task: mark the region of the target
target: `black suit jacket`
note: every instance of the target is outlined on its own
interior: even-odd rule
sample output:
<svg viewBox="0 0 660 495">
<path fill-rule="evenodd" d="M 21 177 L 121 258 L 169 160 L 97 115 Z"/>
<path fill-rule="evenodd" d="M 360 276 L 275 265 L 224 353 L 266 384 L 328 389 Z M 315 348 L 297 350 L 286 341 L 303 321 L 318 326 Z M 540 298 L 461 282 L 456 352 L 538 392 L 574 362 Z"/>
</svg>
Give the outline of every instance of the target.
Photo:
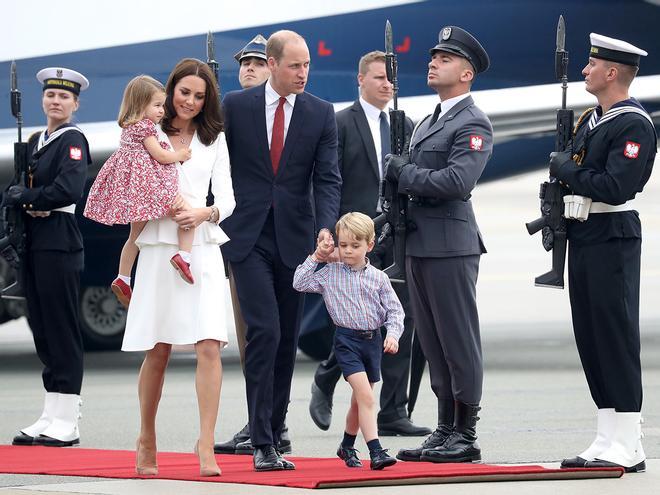
<svg viewBox="0 0 660 495">
<path fill-rule="evenodd" d="M 231 240 L 222 246 L 224 256 L 231 262 L 242 262 L 254 246 L 271 209 L 273 210 L 276 240 L 283 261 L 289 268 L 296 268 L 314 248 L 316 232 L 327 227 L 332 233 L 338 215 L 341 186 L 341 178 L 337 165 L 337 133 L 333 105 L 308 93 L 297 95 L 277 174 L 273 174 L 267 135 L 265 111 L 265 84 L 250 89 L 228 93 L 223 100 L 227 141 L 232 170 L 232 181 L 237 205 L 232 215 L 221 224 Z"/>
<path fill-rule="evenodd" d="M 342 180 L 340 215 L 352 211 L 358 211 L 373 217 L 377 216 L 377 210 L 380 176 L 379 171 L 380 165 L 377 161 L 376 149 L 366 116 L 358 99 L 351 106 L 336 113 L 336 117 L 338 133 L 338 162 Z M 406 119 L 406 132 L 408 137 L 412 131 L 413 124 L 410 119 Z"/>
</svg>

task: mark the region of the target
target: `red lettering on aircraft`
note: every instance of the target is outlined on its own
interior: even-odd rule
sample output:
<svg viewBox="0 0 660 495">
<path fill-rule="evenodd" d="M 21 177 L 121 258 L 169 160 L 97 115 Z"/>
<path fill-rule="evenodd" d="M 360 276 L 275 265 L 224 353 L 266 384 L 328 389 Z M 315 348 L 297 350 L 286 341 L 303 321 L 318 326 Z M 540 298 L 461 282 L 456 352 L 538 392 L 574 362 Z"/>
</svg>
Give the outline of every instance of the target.
<svg viewBox="0 0 660 495">
<path fill-rule="evenodd" d="M 405 36 L 402 44 L 398 45 L 394 48 L 397 53 L 406 53 L 410 51 L 411 45 L 411 39 L 409 36 Z"/>
<path fill-rule="evenodd" d="M 327 47 L 326 48 L 325 41 L 321 40 L 318 44 L 318 55 L 321 56 L 330 56 L 332 53 L 332 49 L 331 49 Z"/>
</svg>

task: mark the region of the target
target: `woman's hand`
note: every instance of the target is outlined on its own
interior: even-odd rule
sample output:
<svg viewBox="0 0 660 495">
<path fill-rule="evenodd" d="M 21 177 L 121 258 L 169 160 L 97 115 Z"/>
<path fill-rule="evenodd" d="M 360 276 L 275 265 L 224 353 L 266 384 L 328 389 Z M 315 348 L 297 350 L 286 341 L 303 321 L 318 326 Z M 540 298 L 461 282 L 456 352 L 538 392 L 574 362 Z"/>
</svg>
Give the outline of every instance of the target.
<svg viewBox="0 0 660 495">
<path fill-rule="evenodd" d="M 174 213 L 172 217 L 174 221 L 178 224 L 180 228 L 187 230 L 198 227 L 201 224 L 209 217 L 209 208 L 206 207 L 202 208 L 192 208 L 188 207 Z"/>
<path fill-rule="evenodd" d="M 190 209 L 190 206 L 181 195 L 177 193 L 177 194 L 170 208 L 169 216 L 173 217 L 177 212 L 184 210 Z"/>
</svg>

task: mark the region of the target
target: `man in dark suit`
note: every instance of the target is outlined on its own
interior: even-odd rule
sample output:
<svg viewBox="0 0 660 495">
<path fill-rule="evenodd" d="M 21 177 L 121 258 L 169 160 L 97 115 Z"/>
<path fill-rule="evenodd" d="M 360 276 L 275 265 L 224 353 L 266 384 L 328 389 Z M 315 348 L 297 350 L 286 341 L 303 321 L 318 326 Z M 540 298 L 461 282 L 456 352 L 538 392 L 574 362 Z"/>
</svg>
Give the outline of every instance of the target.
<svg viewBox="0 0 660 495">
<path fill-rule="evenodd" d="M 459 27 L 447 26 L 440 32 L 438 44 L 430 50 L 427 83 L 439 96 L 441 101 L 430 118 L 423 118 L 412 135 L 409 157 L 393 156 L 388 160 L 386 179 L 398 183 L 398 192 L 409 196 L 408 219 L 416 228 L 409 231 L 406 240 L 406 270 L 417 334 L 429 364 L 432 388 L 438 400 L 438 427 L 420 448 L 400 450 L 397 456 L 401 460 L 441 462 L 470 462 L 481 460 L 481 452 L 476 439 L 476 424 L 482 392 L 483 369 L 476 295 L 476 286 L 480 257 L 485 250 L 470 200 L 471 194 L 492 153 L 492 127 L 488 118 L 475 104 L 469 92 L 475 76 L 489 67 L 489 57 L 479 42 L 470 34 Z"/>
<path fill-rule="evenodd" d="M 351 106 L 337 113 L 339 167 L 342 177 L 342 189 L 340 215 L 353 211 L 362 212 L 374 218 L 379 214 L 379 185 L 383 175 L 383 159 L 390 151 L 389 118 L 387 107 L 393 96 L 392 84 L 387 80 L 385 65 L 385 53 L 375 50 L 360 58 L 358 77 L 360 96 Z M 394 288 L 406 312 L 405 329 L 399 340 L 399 352 L 395 354 L 384 354 L 381 365 L 383 383 L 380 394 L 380 411 L 378 415 L 378 435 L 424 436 L 432 433 L 428 428 L 415 426 L 408 417 L 406 407 L 408 400 L 407 389 L 409 375 L 413 326 L 407 287 L 394 283 Z M 316 425 L 325 431 L 330 427 L 334 388 L 342 373 L 332 352 L 328 359 L 320 364 L 315 374 L 310 405 L 310 414 Z M 378 245 L 369 255 L 370 263 L 377 268 L 383 269 L 392 264 L 393 252 L 391 242 L 389 246 Z M 407 121 L 407 135 L 412 131 L 412 121 Z"/>
<path fill-rule="evenodd" d="M 310 55 L 304 39 L 293 31 L 278 31 L 269 38 L 266 51 L 271 77 L 265 84 L 245 90 L 227 94 L 224 99 L 226 134 L 232 167 L 232 178 L 237 204 L 234 214 L 221 224 L 231 240 L 223 246 L 223 254 L 229 260 L 234 276 L 242 313 L 248 327 L 245 355 L 245 367 L 250 433 L 254 451 L 254 464 L 257 471 L 296 468 L 276 450 L 284 423 L 288 404 L 302 310 L 302 295 L 292 288 L 294 270 L 314 248 L 314 241 L 333 244 L 331 232 L 338 217 L 341 179 L 337 165 L 337 133 L 333 106 L 304 91 L 309 71 Z"/>
</svg>

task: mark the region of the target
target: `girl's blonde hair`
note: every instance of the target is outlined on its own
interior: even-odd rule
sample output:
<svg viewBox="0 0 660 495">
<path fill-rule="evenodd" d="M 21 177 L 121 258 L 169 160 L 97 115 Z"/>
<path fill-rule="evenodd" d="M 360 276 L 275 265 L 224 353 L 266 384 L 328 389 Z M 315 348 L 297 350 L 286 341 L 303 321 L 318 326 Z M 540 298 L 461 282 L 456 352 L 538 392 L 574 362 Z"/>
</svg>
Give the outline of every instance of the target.
<svg viewBox="0 0 660 495">
<path fill-rule="evenodd" d="M 165 93 L 165 88 L 160 82 L 147 75 L 141 75 L 132 79 L 125 88 L 117 121 L 120 127 L 124 128 L 142 120 L 145 111 L 154 94 L 157 92 Z"/>
<path fill-rule="evenodd" d="M 359 212 L 350 212 L 345 214 L 340 218 L 335 227 L 336 233 L 338 236 L 340 231 L 348 232 L 354 236 L 357 241 L 361 241 L 363 240 L 369 243 L 375 240 L 375 228 L 373 220 L 368 216 Z"/>
</svg>

